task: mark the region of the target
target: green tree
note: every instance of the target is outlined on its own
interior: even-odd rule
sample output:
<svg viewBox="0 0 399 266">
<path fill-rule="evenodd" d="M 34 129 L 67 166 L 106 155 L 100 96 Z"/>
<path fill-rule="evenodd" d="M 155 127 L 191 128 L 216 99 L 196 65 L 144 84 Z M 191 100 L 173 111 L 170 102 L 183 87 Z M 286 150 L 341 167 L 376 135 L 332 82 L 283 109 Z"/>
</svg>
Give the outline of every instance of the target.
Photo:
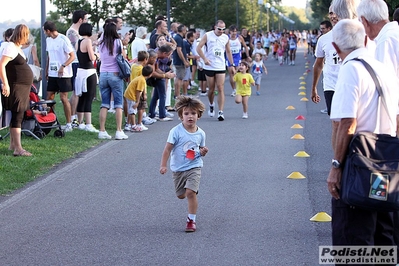
<svg viewBox="0 0 399 266">
<path fill-rule="evenodd" d="M 57 7 L 57 13 L 60 14 L 67 24 L 70 26 L 72 18 L 72 13 L 76 10 L 84 10 L 90 15 L 90 19 L 95 25 L 98 31 L 100 27 L 99 23 L 102 18 L 103 19 L 114 16 L 119 16 L 124 17 L 128 12 L 131 8 L 130 1 L 108 0 L 51 0 L 49 1 Z"/>
<path fill-rule="evenodd" d="M 331 0 L 311 0 L 310 3 L 310 4 L 312 11 L 313 11 L 312 16 L 316 22 L 317 21 L 320 22 L 326 19 L 328 19 L 328 13 L 331 2 Z"/>
</svg>

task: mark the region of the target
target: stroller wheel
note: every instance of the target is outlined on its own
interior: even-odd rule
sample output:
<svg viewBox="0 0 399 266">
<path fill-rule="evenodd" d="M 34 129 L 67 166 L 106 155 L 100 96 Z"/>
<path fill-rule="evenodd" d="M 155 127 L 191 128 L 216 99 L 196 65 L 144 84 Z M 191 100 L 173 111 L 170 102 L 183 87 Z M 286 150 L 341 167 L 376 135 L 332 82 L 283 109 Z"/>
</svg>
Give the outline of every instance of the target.
<svg viewBox="0 0 399 266">
<path fill-rule="evenodd" d="M 65 132 L 62 130 L 57 129 L 56 131 L 55 129 L 54 136 L 55 137 L 61 138 L 65 136 Z"/>
<path fill-rule="evenodd" d="M 41 139 L 45 137 L 46 134 L 42 131 L 35 131 L 34 133 L 37 137 Z"/>
</svg>

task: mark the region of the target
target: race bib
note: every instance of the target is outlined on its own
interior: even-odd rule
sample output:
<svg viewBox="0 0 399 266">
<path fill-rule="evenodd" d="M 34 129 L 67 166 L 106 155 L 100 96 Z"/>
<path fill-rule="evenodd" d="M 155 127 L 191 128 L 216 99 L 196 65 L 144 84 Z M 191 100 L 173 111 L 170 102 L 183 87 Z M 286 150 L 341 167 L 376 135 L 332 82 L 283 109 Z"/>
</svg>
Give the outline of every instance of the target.
<svg viewBox="0 0 399 266">
<path fill-rule="evenodd" d="M 221 49 L 216 48 L 213 50 L 214 52 L 215 57 L 222 57 L 223 55 L 223 50 Z"/>
<path fill-rule="evenodd" d="M 342 60 L 340 58 L 338 55 L 338 53 L 334 50 L 330 50 L 332 51 L 329 51 L 330 64 L 335 65 L 340 65 Z"/>
<path fill-rule="evenodd" d="M 56 62 L 50 62 L 49 65 L 49 76 L 58 76 L 59 66 L 60 65 Z"/>
<path fill-rule="evenodd" d="M 232 54 L 236 54 L 240 52 L 241 51 L 237 48 L 232 48 L 231 50 Z"/>
<path fill-rule="evenodd" d="M 57 62 L 50 62 L 49 67 L 49 71 L 54 72 L 58 72 L 58 66 Z"/>
</svg>

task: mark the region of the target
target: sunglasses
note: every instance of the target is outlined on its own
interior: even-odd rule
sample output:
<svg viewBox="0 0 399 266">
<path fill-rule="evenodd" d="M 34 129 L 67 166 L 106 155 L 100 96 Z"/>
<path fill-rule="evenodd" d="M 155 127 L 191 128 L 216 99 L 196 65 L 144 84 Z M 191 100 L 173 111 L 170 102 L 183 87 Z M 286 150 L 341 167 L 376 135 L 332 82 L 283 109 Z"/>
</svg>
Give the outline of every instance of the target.
<svg viewBox="0 0 399 266">
<path fill-rule="evenodd" d="M 217 30 L 222 31 L 224 31 L 226 29 L 224 28 L 217 27 Z"/>
</svg>

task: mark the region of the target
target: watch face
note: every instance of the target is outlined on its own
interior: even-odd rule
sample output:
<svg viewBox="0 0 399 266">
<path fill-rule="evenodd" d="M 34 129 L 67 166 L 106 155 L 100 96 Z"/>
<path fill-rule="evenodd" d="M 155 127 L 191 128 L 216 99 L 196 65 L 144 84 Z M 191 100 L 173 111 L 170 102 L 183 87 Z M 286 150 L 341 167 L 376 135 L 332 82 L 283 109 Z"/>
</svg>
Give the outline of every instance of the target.
<svg viewBox="0 0 399 266">
<path fill-rule="evenodd" d="M 340 168 L 340 164 L 337 160 L 333 160 L 332 162 L 332 166 L 335 168 Z"/>
</svg>

